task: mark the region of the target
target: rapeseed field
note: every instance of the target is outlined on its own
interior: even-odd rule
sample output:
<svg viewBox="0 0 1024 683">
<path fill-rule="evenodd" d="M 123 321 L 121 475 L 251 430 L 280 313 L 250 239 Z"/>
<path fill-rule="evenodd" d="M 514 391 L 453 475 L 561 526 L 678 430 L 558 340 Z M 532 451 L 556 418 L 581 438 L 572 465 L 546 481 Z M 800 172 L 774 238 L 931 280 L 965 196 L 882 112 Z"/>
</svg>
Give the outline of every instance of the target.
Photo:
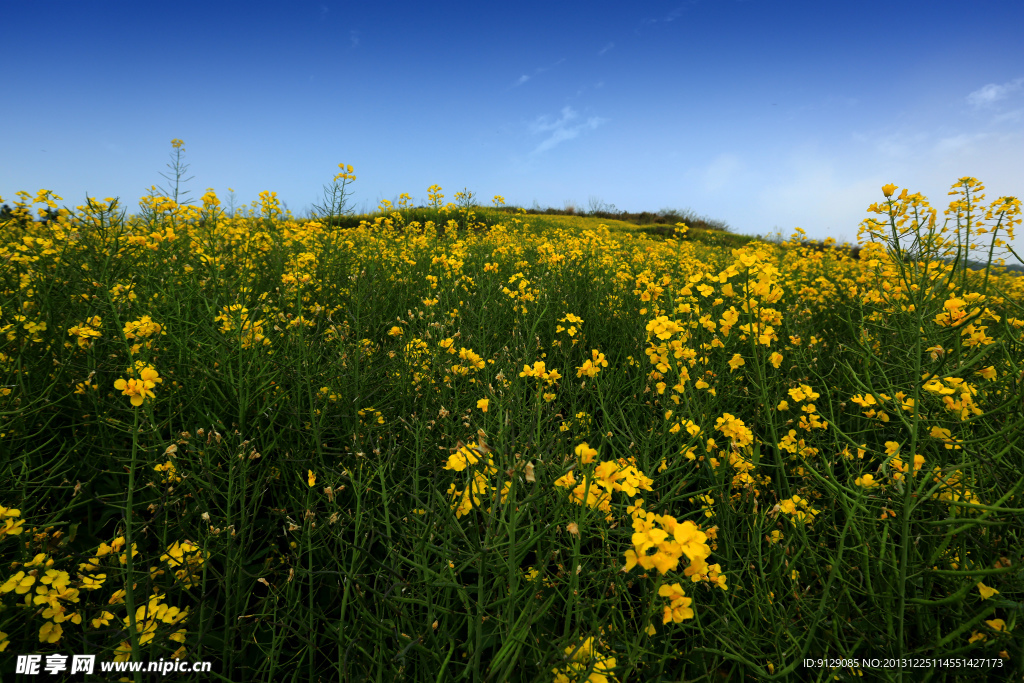
<svg viewBox="0 0 1024 683">
<path fill-rule="evenodd" d="M 299 220 L 283 212 L 273 191 L 243 210 L 227 212 L 211 189 L 197 206 L 151 192 L 132 215 L 113 197 L 58 211 L 54 192 L 23 193 L 0 228 L 0 642 L 8 675 L 15 654 L 88 653 L 116 661 L 212 661 L 215 674 L 178 680 L 413 681 L 1021 680 L 1024 585 L 1024 280 L 1002 268 L 1022 207 L 1006 196 L 985 205 L 979 180 L 958 179 L 943 223 L 923 196 L 886 184 L 861 226 L 859 252 L 810 245 L 800 229 L 784 243 L 750 240 L 737 249 L 681 224 L 664 239 L 573 217 L 535 217 L 459 193 L 450 204 L 435 184 L 427 208 L 384 202 L 374 215 L 344 217 L 337 211 L 356 176 L 343 164 L 319 218 Z"/>
</svg>

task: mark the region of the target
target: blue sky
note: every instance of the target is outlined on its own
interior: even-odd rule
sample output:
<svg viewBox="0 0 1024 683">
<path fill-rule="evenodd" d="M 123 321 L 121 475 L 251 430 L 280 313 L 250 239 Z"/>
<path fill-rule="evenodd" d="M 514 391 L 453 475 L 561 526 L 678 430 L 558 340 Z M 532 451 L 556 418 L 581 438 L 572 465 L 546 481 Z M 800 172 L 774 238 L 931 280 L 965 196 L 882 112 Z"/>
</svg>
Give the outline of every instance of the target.
<svg viewBox="0 0 1024 683">
<path fill-rule="evenodd" d="M 184 139 L 194 200 L 212 186 L 225 201 L 230 186 L 241 204 L 274 190 L 296 215 L 304 215 L 343 162 L 355 167 L 354 205 L 368 210 L 404 191 L 423 204 L 430 184 L 440 184 L 447 199 L 464 186 L 486 200 L 501 193 L 509 204 L 586 208 L 592 198 L 631 212 L 671 207 L 724 221 L 737 233 L 762 234 L 801 227 L 813 238 L 855 241 L 857 227 L 887 181 L 925 194 L 942 214 L 955 179 L 969 174 L 985 182 L 987 199 L 1024 195 L 1024 4 L 1020 0 L 956 2 L 771 2 L 748 1 L 503 3 L 229 2 L 177 3 L 6 3 L 0 33 L 0 60 L 7 85 L 0 115 L 0 194 L 9 204 L 18 190 L 54 189 L 70 207 L 90 197 L 120 196 L 133 210 L 150 185 L 163 184 L 173 138 Z"/>
</svg>

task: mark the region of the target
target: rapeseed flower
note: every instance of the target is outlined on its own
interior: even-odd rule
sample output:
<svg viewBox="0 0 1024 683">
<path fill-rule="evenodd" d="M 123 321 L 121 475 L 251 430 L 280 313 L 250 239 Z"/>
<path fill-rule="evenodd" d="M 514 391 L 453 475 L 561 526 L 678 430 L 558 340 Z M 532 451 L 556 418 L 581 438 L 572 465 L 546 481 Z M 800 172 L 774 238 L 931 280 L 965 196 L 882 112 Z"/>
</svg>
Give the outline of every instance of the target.
<svg viewBox="0 0 1024 683">
<path fill-rule="evenodd" d="M 979 581 L 976 585 L 979 591 L 980 596 L 984 600 L 991 598 L 994 594 L 999 594 L 999 591 L 986 585 Z"/>
<path fill-rule="evenodd" d="M 63 633 L 63 629 L 61 625 L 53 622 L 48 621 L 40 628 L 39 635 L 39 643 L 53 644 L 59 642 Z"/>
<path fill-rule="evenodd" d="M 855 484 L 864 488 L 869 489 L 878 486 L 878 482 L 875 481 L 873 475 L 869 474 L 865 474 L 855 480 Z"/>
<path fill-rule="evenodd" d="M 585 683 L 615 683 L 616 679 L 612 673 L 616 665 L 616 659 L 605 655 L 597 650 L 593 642 L 593 637 L 588 637 L 580 645 L 566 647 L 564 651 L 567 658 L 571 660 L 566 666 L 551 670 L 555 677 L 552 683 L 582 683 L 580 676 L 589 670 Z"/>
<path fill-rule="evenodd" d="M 140 378 L 119 379 L 114 382 L 114 388 L 122 392 L 122 395 L 129 396 L 132 405 L 136 407 L 141 406 L 146 398 L 156 398 L 152 391 L 158 382 L 163 382 L 156 370 L 150 366 L 143 366 L 139 372 Z"/>
<path fill-rule="evenodd" d="M 663 616 L 663 624 L 667 624 L 670 622 L 680 623 L 686 619 L 690 619 L 694 617 L 694 612 L 691 607 L 692 599 L 685 596 L 684 588 L 678 583 L 670 585 L 662 585 L 659 589 L 659 596 L 670 598 L 670 605 L 664 607 Z"/>
</svg>

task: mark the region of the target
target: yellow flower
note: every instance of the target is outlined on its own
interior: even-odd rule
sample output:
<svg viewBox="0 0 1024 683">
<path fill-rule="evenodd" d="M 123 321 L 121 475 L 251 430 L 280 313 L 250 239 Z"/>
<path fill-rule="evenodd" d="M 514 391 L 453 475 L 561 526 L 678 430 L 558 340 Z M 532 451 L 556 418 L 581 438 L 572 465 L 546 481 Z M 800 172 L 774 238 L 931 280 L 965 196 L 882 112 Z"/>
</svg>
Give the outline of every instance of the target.
<svg viewBox="0 0 1024 683">
<path fill-rule="evenodd" d="M 316 474 L 311 470 L 307 470 L 307 479 L 309 487 L 315 486 L 316 480 Z"/>
<path fill-rule="evenodd" d="M 999 593 L 999 591 L 993 588 L 987 586 L 981 582 L 979 582 L 976 584 L 982 599 L 986 600 L 990 598 L 994 595 Z"/>
<path fill-rule="evenodd" d="M 62 636 L 62 625 L 47 621 L 40 629 L 39 634 L 39 639 L 40 643 L 47 643 L 52 644 L 58 642 Z"/>
<path fill-rule="evenodd" d="M 7 593 L 13 591 L 17 594 L 24 594 L 28 592 L 37 579 L 32 575 L 27 575 L 24 571 L 20 571 L 8 579 L 0 588 L 0 594 Z"/>
<path fill-rule="evenodd" d="M 995 619 L 991 620 L 986 620 L 985 623 L 990 626 L 993 630 L 1001 631 L 1005 629 L 1005 624 L 1004 620 L 1000 619 Z"/>
<path fill-rule="evenodd" d="M 137 407 L 141 405 L 144 401 L 145 392 L 144 385 L 140 382 L 134 379 L 127 380 L 120 378 L 114 382 L 114 388 L 121 391 L 123 395 L 129 396 L 132 405 Z"/>
<path fill-rule="evenodd" d="M 692 599 L 685 597 L 685 593 L 680 583 L 676 583 L 671 585 L 662 585 L 659 589 L 659 595 L 670 599 L 670 605 L 664 607 L 663 620 L 664 625 L 670 622 L 679 623 L 686 619 L 694 618 L 694 613 L 691 607 Z"/>
<path fill-rule="evenodd" d="M 986 379 L 990 380 L 996 378 L 996 372 L 994 366 L 988 366 L 979 371 L 976 372 L 976 374 L 980 375 Z"/>
<path fill-rule="evenodd" d="M 110 624 L 110 620 L 114 618 L 115 615 L 108 611 L 103 611 L 100 616 L 91 620 L 92 628 L 98 628 L 101 626 L 107 626 Z"/>
<path fill-rule="evenodd" d="M 895 184 L 890 183 L 883 186 L 882 190 L 885 197 L 891 197 L 897 188 Z"/>
<path fill-rule="evenodd" d="M 780 367 L 783 357 L 781 353 L 775 352 L 768 357 L 773 366 L 777 369 Z"/>
<path fill-rule="evenodd" d="M 637 552 L 642 556 L 650 548 L 656 546 L 665 540 L 669 536 L 663 529 L 650 529 L 637 532 L 632 535 L 632 541 Z"/>
<path fill-rule="evenodd" d="M 869 474 L 864 474 L 863 476 L 859 477 L 855 480 L 855 484 L 862 487 L 866 488 L 870 488 L 874 487 L 878 485 L 878 483 L 874 481 L 873 475 Z"/>
<path fill-rule="evenodd" d="M 106 578 L 106 574 L 99 574 L 97 575 L 84 575 L 80 577 L 82 582 L 82 587 L 87 590 L 95 590 L 101 587 L 105 581 Z"/>
<path fill-rule="evenodd" d="M 581 464 L 587 464 L 593 462 L 595 457 L 598 455 L 598 451 L 590 447 L 586 441 L 577 446 L 574 450 L 575 453 L 579 459 Z"/>
<path fill-rule="evenodd" d="M 733 355 L 732 359 L 728 363 L 731 369 L 731 372 L 736 370 L 741 366 L 745 365 L 745 361 L 739 353 Z"/>
<path fill-rule="evenodd" d="M 485 398 L 477 401 L 477 406 L 481 411 L 487 413 L 489 404 L 489 399 Z"/>
<path fill-rule="evenodd" d="M 132 405 L 136 407 L 141 406 L 146 398 L 155 398 L 152 389 L 163 380 L 155 369 L 138 362 L 135 369 L 139 371 L 140 379 L 130 378 L 126 380 L 122 378 L 115 381 L 114 388 L 122 392 L 122 394 L 130 397 Z M 133 368 L 128 368 L 130 374 Z"/>
<path fill-rule="evenodd" d="M 681 547 L 682 552 L 692 561 L 698 558 L 704 559 L 710 555 L 710 548 L 706 545 L 707 535 L 703 532 L 691 521 L 688 520 L 676 525 L 673 534 L 674 539 Z"/>
</svg>

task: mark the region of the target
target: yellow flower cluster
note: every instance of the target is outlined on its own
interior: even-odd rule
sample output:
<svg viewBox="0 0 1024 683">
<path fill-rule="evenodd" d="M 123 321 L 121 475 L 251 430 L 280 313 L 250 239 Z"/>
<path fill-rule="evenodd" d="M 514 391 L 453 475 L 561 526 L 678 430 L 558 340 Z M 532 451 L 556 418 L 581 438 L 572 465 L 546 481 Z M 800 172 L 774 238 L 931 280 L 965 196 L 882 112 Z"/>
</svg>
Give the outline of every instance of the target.
<svg viewBox="0 0 1024 683">
<path fill-rule="evenodd" d="M 584 679 L 588 683 L 613 683 L 617 680 L 613 674 L 616 664 L 616 658 L 607 656 L 596 648 L 593 637 L 589 637 L 576 645 L 564 648 L 565 656 L 569 660 L 564 666 L 551 670 L 554 675 L 553 683 L 578 683 L 583 675 L 588 676 Z"/>
<path fill-rule="evenodd" d="M 222 307 L 222 312 L 216 316 L 214 320 L 221 323 L 220 332 L 224 334 L 237 331 L 243 348 L 248 349 L 258 345 L 269 346 L 272 342 L 265 336 L 264 321 L 259 319 L 254 315 L 250 313 L 249 309 L 239 304 Z"/>
<path fill-rule="evenodd" d="M 178 473 L 175 465 L 172 460 L 168 460 L 163 464 L 158 463 L 152 469 L 161 475 L 161 483 L 168 484 L 182 481 L 182 477 Z"/>
<path fill-rule="evenodd" d="M 7 535 L 20 535 L 23 531 L 24 520 L 18 519 L 22 512 L 18 509 L 5 507 L 0 504 L 0 537 Z"/>
<path fill-rule="evenodd" d="M 603 461 L 593 467 L 587 467 L 581 475 L 581 480 L 577 480 L 572 469 L 554 482 L 555 486 L 572 489 L 570 500 L 576 504 L 598 509 L 606 513 L 606 521 L 613 521 L 610 504 L 612 492 L 621 491 L 631 498 L 641 490 L 650 491 L 653 480 L 645 476 L 635 465 L 635 460 L 620 459 L 616 461 Z M 581 466 L 593 464 L 598 452 L 584 442 L 575 447 L 575 453 Z"/>
<path fill-rule="evenodd" d="M 778 509 L 789 516 L 794 520 L 809 525 L 813 523 L 814 517 L 820 514 L 820 510 L 813 508 L 806 499 L 798 495 L 794 495 L 789 499 L 782 500 L 778 505 Z"/>
<path fill-rule="evenodd" d="M 68 334 L 77 337 L 78 346 L 83 349 L 91 348 L 95 340 L 102 336 L 100 329 L 102 322 L 101 317 L 97 315 L 90 318 L 85 322 L 68 329 Z"/>
<path fill-rule="evenodd" d="M 707 559 L 713 551 L 707 542 L 717 534 L 717 526 L 704 531 L 690 520 L 679 522 L 671 515 L 659 515 L 642 509 L 642 500 L 631 508 L 634 532 L 632 536 L 633 548 L 625 552 L 626 564 L 621 571 L 628 572 L 637 565 L 648 570 L 654 568 L 661 574 L 677 570 L 683 554 L 688 558 L 688 565 L 682 572 L 694 583 L 705 581 L 727 591 L 726 578 L 719 564 L 708 564 Z"/>
<path fill-rule="evenodd" d="M 946 410 L 954 414 L 962 421 L 968 420 L 972 415 L 976 416 L 984 414 L 983 410 L 976 405 L 974 399 L 978 394 L 978 389 L 961 378 L 953 377 L 947 377 L 940 379 L 936 377 L 929 379 L 929 374 L 925 374 L 922 378 L 925 382 L 921 387 L 931 394 L 939 397 Z"/>
<path fill-rule="evenodd" d="M 485 368 L 485 362 L 480 356 L 470 349 L 461 347 L 458 353 L 460 360 L 465 361 L 466 365 L 460 364 L 453 364 L 449 369 L 453 375 L 462 376 L 466 376 L 472 371 L 477 371 Z M 450 381 L 450 377 L 445 377 L 445 381 Z M 448 350 L 451 351 L 454 347 Z"/>
<path fill-rule="evenodd" d="M 524 365 L 523 371 L 519 373 L 519 377 L 534 377 L 543 381 L 545 386 L 552 389 L 557 382 L 562 377 L 559 373 L 557 369 L 547 370 L 544 361 L 536 361 L 532 368 L 528 365 Z M 551 392 L 545 392 L 543 395 L 546 402 L 554 400 L 555 394 Z"/>
<path fill-rule="evenodd" d="M 480 509 L 485 498 L 493 500 L 498 495 L 502 503 L 506 503 L 508 494 L 511 489 L 511 479 L 506 481 L 500 490 L 491 484 L 490 478 L 497 474 L 498 470 L 489 454 L 494 451 L 486 442 L 486 435 L 482 430 L 478 430 L 478 439 L 476 444 L 464 445 L 459 441 L 456 450 L 448 459 L 444 469 L 460 472 L 470 469 L 471 473 L 471 483 L 461 490 L 453 482 L 445 493 L 454 501 L 450 508 L 456 511 L 456 518 L 460 518 L 468 514 L 475 507 Z M 526 481 L 534 481 L 533 464 L 523 463 L 517 467 L 525 476 Z M 491 512 L 491 506 L 484 508 L 487 512 Z"/>
<path fill-rule="evenodd" d="M 137 378 L 131 376 L 127 379 L 122 378 L 114 381 L 114 388 L 122 392 L 122 395 L 129 396 L 132 405 L 139 408 L 147 398 L 156 398 L 152 390 L 158 384 L 163 382 L 155 368 L 137 360 L 134 366 L 130 366 L 127 371 L 129 375 L 138 374 Z"/>
<path fill-rule="evenodd" d="M 753 434 L 749 427 L 746 426 L 743 421 L 728 413 L 724 413 L 722 417 L 717 418 L 715 426 L 715 430 L 720 432 L 725 436 L 730 439 L 733 448 L 742 448 L 751 445 L 753 438 Z"/>
<path fill-rule="evenodd" d="M 109 544 L 102 542 L 89 559 L 79 564 L 76 577 L 57 566 L 65 560 L 46 553 L 38 553 L 18 571 L 0 585 L 0 597 L 7 594 L 24 595 L 24 605 L 37 608 L 36 614 L 46 620 L 38 632 L 39 643 L 55 644 L 61 641 L 66 627 L 83 625 L 81 603 L 84 596 L 81 591 L 91 593 L 103 588 L 108 577 L 102 564 L 109 558 L 115 558 L 122 566 L 127 563 L 126 542 L 124 536 L 118 536 Z M 155 591 L 144 605 L 138 607 L 135 615 L 140 644 L 147 644 L 153 641 L 161 624 L 175 626 L 187 619 L 189 608 L 182 609 L 164 603 L 165 595 Z M 194 585 L 196 570 L 202 563 L 203 554 L 195 544 L 174 542 L 160 559 L 176 570 L 176 581 L 185 588 Z M 94 630 L 108 625 L 117 618 L 114 612 L 103 610 L 88 623 Z M 105 604 L 115 610 L 125 604 L 125 590 L 121 588 L 113 592 Z M 126 641 L 118 645 L 116 660 L 125 661 L 130 655 L 130 644 Z M 183 628 L 168 634 L 168 640 L 184 643 L 186 632 Z M 8 646 L 7 635 L 0 633 L 0 652 Z M 126 614 L 119 619 L 126 629 L 130 623 Z M 154 578 L 164 572 L 154 566 L 151 571 Z M 181 646 L 174 656 L 181 657 L 185 651 Z M 132 555 L 139 555 L 133 542 Z M 44 533 L 37 538 L 46 538 Z"/>
<path fill-rule="evenodd" d="M 168 564 L 174 570 L 176 582 L 189 589 L 198 583 L 200 576 L 200 570 L 210 554 L 202 550 L 197 544 L 187 541 L 174 541 L 167 549 L 165 554 L 161 555 L 160 559 Z"/>
<path fill-rule="evenodd" d="M 581 377 L 585 375 L 592 378 L 596 376 L 602 367 L 607 367 L 608 363 L 603 353 L 601 353 L 596 349 L 592 349 L 592 358 L 585 361 L 583 365 L 578 368 L 577 377 Z"/>
<path fill-rule="evenodd" d="M 139 320 L 126 323 L 123 330 L 126 339 L 131 340 L 141 340 L 159 334 L 167 335 L 161 325 L 153 321 L 147 314 Z M 131 353 L 135 354 L 139 352 L 144 345 L 136 343 L 131 348 Z M 146 349 L 151 348 L 152 340 L 147 340 L 145 344 Z"/>
<path fill-rule="evenodd" d="M 950 472 L 943 472 L 942 468 L 937 467 L 933 469 L 933 482 L 940 485 L 941 489 L 938 493 L 932 495 L 932 498 L 949 503 L 959 502 L 973 504 L 981 504 L 982 501 L 975 496 L 971 490 L 967 488 L 967 484 L 964 480 L 964 475 L 957 469 Z"/>
</svg>

